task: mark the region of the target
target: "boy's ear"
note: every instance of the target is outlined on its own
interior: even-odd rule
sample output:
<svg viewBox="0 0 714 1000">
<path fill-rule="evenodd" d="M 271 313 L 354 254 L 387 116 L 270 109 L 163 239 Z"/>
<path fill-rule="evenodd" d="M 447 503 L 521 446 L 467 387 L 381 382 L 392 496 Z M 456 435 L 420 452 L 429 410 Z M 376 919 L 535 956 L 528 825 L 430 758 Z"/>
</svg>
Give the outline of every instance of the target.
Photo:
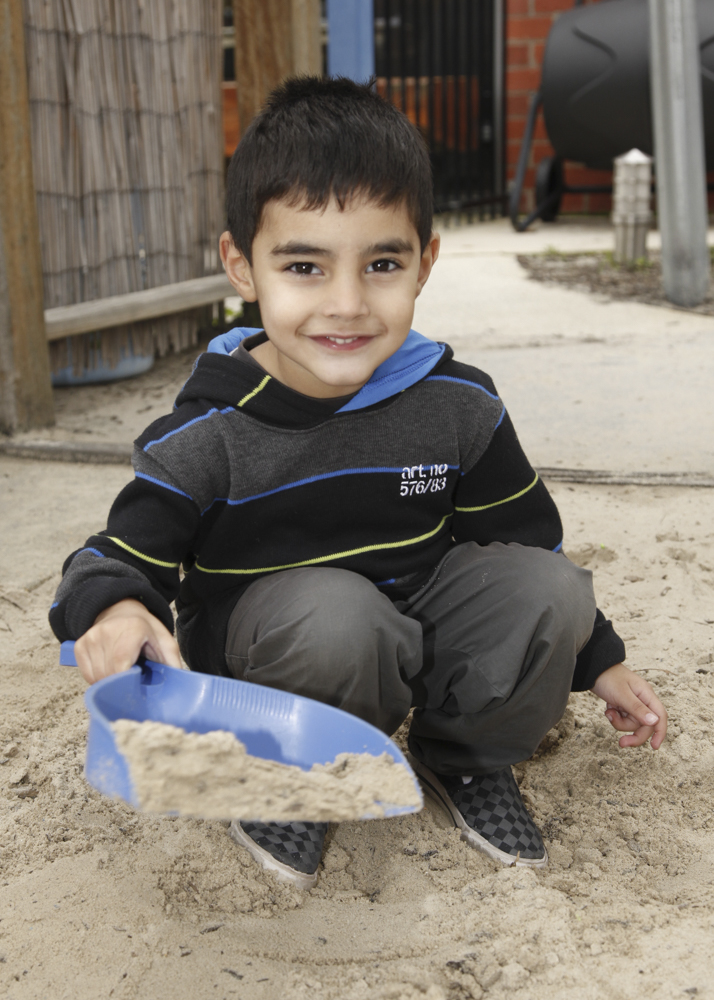
<svg viewBox="0 0 714 1000">
<path fill-rule="evenodd" d="M 438 257 L 440 248 L 440 235 L 434 231 L 431 236 L 421 258 L 417 280 L 417 296 L 420 294 L 425 284 Z"/>
<path fill-rule="evenodd" d="M 230 233 L 226 230 L 219 239 L 219 247 L 221 259 L 223 263 L 227 277 L 240 296 L 247 302 L 253 302 L 257 300 L 257 295 L 254 284 L 251 266 L 244 254 L 236 247 Z"/>
</svg>

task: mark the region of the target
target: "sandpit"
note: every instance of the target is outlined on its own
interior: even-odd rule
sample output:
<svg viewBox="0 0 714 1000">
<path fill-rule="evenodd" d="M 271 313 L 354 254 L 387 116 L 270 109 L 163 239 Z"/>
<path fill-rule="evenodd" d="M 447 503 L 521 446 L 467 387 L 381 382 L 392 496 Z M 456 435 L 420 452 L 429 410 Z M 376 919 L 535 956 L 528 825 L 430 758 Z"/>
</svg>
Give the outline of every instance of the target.
<svg viewBox="0 0 714 1000">
<path fill-rule="evenodd" d="M 143 811 L 215 819 L 340 821 L 384 817 L 385 805 L 421 807 L 421 800 L 413 779 L 406 768 L 385 752 L 380 755 L 341 753 L 330 763 L 312 765 L 311 771 L 250 755 L 242 742 L 229 732 L 217 730 L 203 734 L 187 732 L 179 727 L 153 721 L 138 722 L 120 718 L 112 726 L 118 750 L 126 758 L 137 797 Z"/>
<path fill-rule="evenodd" d="M 227 835 L 225 822 L 149 816 L 94 793 L 82 776 L 87 721 L 78 672 L 57 666 L 58 648 L 45 621 L 62 560 L 100 520 L 130 470 L 0 459 L 0 515 L 4 529 L 0 602 L 0 963 L 0 994 L 13 1000 L 110 998 L 288 1000 L 594 1000 L 615 995 L 630 1000 L 713 996 L 711 968 L 714 949 L 714 538 L 711 489 L 550 485 L 565 522 L 567 551 L 594 570 L 599 602 L 628 641 L 628 663 L 655 683 L 671 714 L 670 735 L 662 750 L 621 751 L 594 695 L 574 694 L 563 722 L 547 736 L 537 755 L 514 769 L 525 797 L 544 833 L 551 863 L 542 871 L 504 869 L 470 849 L 431 805 L 415 816 L 332 825 L 318 885 L 305 894 L 274 882 Z"/>
</svg>

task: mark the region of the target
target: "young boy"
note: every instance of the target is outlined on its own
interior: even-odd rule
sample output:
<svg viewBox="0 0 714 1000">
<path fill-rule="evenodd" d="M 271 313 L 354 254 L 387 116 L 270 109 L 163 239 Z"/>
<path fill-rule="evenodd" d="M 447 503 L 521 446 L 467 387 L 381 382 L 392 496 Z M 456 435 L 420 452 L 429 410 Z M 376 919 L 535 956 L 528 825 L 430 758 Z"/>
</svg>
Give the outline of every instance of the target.
<svg viewBox="0 0 714 1000">
<path fill-rule="evenodd" d="M 228 230 L 219 241 L 226 272 L 242 298 L 259 302 L 264 330 L 234 330 L 212 342 L 177 398 L 174 413 L 155 421 L 135 443 L 135 476 L 110 510 L 108 526 L 69 558 L 49 619 L 59 640 L 74 639 L 81 672 L 89 683 L 131 666 L 142 654 L 178 667 L 180 650 L 191 669 L 234 677 L 306 695 L 353 713 L 392 734 L 414 707 L 409 742 L 413 764 L 427 792 L 441 802 L 470 844 L 507 864 L 542 866 L 548 860 L 543 841 L 520 796 L 509 765 L 529 757 L 564 711 L 570 690 L 592 690 L 607 703 L 606 716 L 624 735 L 620 746 L 662 745 L 667 715 L 648 683 L 623 666 L 624 646 L 595 604 L 590 575 L 561 554 L 561 523 L 554 503 L 520 448 L 513 426 L 488 375 L 453 360 L 451 349 L 410 331 L 414 305 L 438 256 L 439 236 L 432 232 L 431 174 L 427 151 L 408 119 L 368 88 L 347 80 L 291 79 L 275 91 L 248 130 L 231 161 L 227 186 Z M 300 886 L 315 885 L 327 824 L 259 822 L 234 822 L 230 832 L 264 866 Z M 178 608 L 176 644 L 170 602 Z"/>
</svg>

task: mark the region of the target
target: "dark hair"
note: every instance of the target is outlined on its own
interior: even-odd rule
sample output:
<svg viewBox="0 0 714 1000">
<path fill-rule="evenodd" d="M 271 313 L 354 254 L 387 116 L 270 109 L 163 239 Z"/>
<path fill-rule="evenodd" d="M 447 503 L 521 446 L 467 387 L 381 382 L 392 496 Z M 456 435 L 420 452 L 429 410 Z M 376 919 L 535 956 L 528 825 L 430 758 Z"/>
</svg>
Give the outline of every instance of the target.
<svg viewBox="0 0 714 1000">
<path fill-rule="evenodd" d="M 383 206 L 404 202 L 419 236 L 422 252 L 428 243 L 432 227 L 433 205 L 431 169 L 428 152 L 420 133 L 396 107 L 379 96 L 370 85 L 361 85 L 345 78 L 294 77 L 286 80 L 271 93 L 260 113 L 252 121 L 235 152 L 228 168 L 226 198 L 227 226 L 236 247 L 251 261 L 251 249 L 266 203 L 275 199 L 312 209 L 322 207 L 334 196 L 342 209 L 354 194 L 362 194 Z"/>
</svg>

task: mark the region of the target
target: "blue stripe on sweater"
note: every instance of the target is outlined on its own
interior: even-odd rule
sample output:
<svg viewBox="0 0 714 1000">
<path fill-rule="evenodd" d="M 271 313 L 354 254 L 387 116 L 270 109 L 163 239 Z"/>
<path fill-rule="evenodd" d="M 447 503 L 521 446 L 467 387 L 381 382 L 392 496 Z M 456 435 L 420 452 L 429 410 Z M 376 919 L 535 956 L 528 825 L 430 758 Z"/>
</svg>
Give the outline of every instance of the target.
<svg viewBox="0 0 714 1000">
<path fill-rule="evenodd" d="M 163 481 L 143 473 L 137 472 L 135 474 L 136 478 L 140 478 L 167 489 L 191 500 L 194 500 L 189 494 Z"/>
<path fill-rule="evenodd" d="M 395 467 L 356 468 L 339 470 L 309 477 L 280 486 L 264 492 L 241 499 L 234 500 L 227 498 L 214 498 L 208 506 L 201 512 L 203 516 L 217 502 L 226 503 L 230 506 L 237 506 L 287 490 L 320 481 L 347 475 L 366 474 L 403 473 L 405 466 Z M 455 465 L 448 465 L 447 469 L 454 470 L 460 468 Z M 425 467 L 429 467 L 433 463 L 428 463 Z"/>
<path fill-rule="evenodd" d="M 153 440 L 149 442 L 143 447 L 143 451 L 147 452 L 150 447 L 163 442 L 174 435 L 180 433 L 193 425 L 210 417 L 218 413 L 222 415 L 233 411 L 234 407 L 230 406 L 219 411 L 216 407 L 212 408 L 206 413 L 194 418 L 177 428 L 168 432 L 158 439 Z"/>
<path fill-rule="evenodd" d="M 492 399 L 499 400 L 500 396 L 492 394 L 492 393 L 479 384 L 468 380 L 445 375 L 435 375 L 431 376 L 427 376 L 424 381 L 444 381 L 461 384 L 480 390 Z"/>
</svg>

